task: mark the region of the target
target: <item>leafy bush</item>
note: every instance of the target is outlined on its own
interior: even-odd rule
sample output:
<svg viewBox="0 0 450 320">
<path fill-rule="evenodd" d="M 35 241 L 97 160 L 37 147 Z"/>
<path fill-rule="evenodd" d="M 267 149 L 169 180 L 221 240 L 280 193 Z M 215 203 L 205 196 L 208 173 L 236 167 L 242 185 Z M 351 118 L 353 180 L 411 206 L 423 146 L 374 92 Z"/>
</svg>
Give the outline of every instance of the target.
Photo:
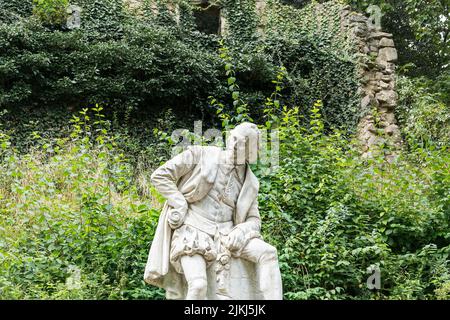
<svg viewBox="0 0 450 320">
<path fill-rule="evenodd" d="M 32 15 L 33 5 L 33 0 L 0 0 L 0 23 L 11 23 L 16 21 L 20 19 L 20 18 L 24 18 L 28 17 Z"/>
<path fill-rule="evenodd" d="M 263 220 L 263 231 L 266 241 L 276 245 L 279 252 L 285 295 L 289 299 L 436 299 L 448 296 L 450 241 L 450 194 L 447 186 L 450 180 L 449 160 L 450 154 L 446 148 L 431 150 L 416 149 L 412 152 L 401 154 L 394 163 L 390 163 L 381 155 L 372 159 L 361 159 L 359 151 L 338 131 L 326 134 L 321 112 L 323 105 L 321 101 L 315 103 L 309 115 L 309 126 L 305 126 L 299 108 L 280 105 L 284 73 L 282 68 L 275 81 L 275 90 L 272 96 L 266 100 L 265 109 L 266 122 L 262 129 L 278 129 L 280 143 L 279 153 L 280 165 L 275 169 L 261 163 L 254 168 L 261 181 L 259 204 Z M 248 120 L 249 105 L 239 99 L 239 86 L 235 84 L 233 69 L 225 49 L 221 55 L 224 60 L 235 103 L 234 114 L 219 114 L 225 127 Z M 366 282 L 369 275 L 366 271 L 372 265 L 380 269 L 382 282 L 381 291 L 369 291 Z"/>
<path fill-rule="evenodd" d="M 361 12 L 365 12 L 369 6 L 375 5 L 379 6 L 383 15 L 381 19 L 382 26 L 385 31 L 392 33 L 397 48 L 399 52 L 399 65 L 408 65 L 414 68 L 408 68 L 406 73 L 411 76 L 424 76 L 432 79 L 438 76 L 444 71 L 448 71 L 450 55 L 449 37 L 450 29 L 448 3 L 444 1 L 436 0 L 425 1 L 417 0 L 410 0 L 406 1 L 396 0 L 344 0 L 355 9 Z"/>
<path fill-rule="evenodd" d="M 423 163 L 419 168 L 404 154 L 392 165 L 381 158 L 363 162 L 339 132 L 326 136 L 320 113 L 321 103 L 317 103 L 312 110 L 311 127 L 303 127 L 298 108 L 271 109 L 278 105 L 277 95 L 272 97 L 266 105 L 267 126 L 277 125 L 280 136 L 280 167 L 272 171 L 262 164 L 254 168 L 261 181 L 260 204 L 265 240 L 278 247 L 286 299 L 428 299 L 448 297 L 450 240 L 449 153 L 435 150 L 425 155 L 417 153 Z M 162 292 L 143 283 L 142 274 L 160 208 L 160 200 L 148 184 L 148 172 L 159 163 L 159 159 L 143 159 L 154 163 L 138 173 L 123 154 L 120 146 L 125 137 L 110 134 L 101 114 L 101 107 L 74 117 L 70 136 L 53 141 L 34 134 L 38 146 L 27 155 L 16 154 L 7 134 L 0 134 L 0 236 L 0 277 L 2 298 L 53 299 L 125 299 L 162 298 Z M 381 269 L 382 289 L 373 293 L 366 288 L 367 268 L 375 264 Z M 229 118 L 228 125 L 245 120 L 245 107 L 238 101 L 241 110 Z"/>
<path fill-rule="evenodd" d="M 0 93 L 0 105 L 6 107 L 35 106 L 39 105 L 52 106 L 58 105 L 77 106 L 82 101 L 86 104 L 102 101 L 116 107 L 152 104 L 159 100 L 160 106 L 175 105 L 182 106 L 184 101 L 188 103 L 211 92 L 217 84 L 215 74 L 214 56 L 198 47 L 193 48 L 179 40 L 175 32 L 156 26 L 139 25 L 124 30 L 123 41 L 85 42 L 86 34 L 80 30 L 72 32 L 50 31 L 30 22 L 26 24 L 8 25 L 0 26 L 0 40 L 2 47 L 0 54 L 3 58 L 0 73 L 1 84 Z"/>
<path fill-rule="evenodd" d="M 285 109 L 280 117 L 282 121 L 278 127 L 280 136 L 280 168 L 261 180 L 260 208 L 263 218 L 265 240 L 278 245 L 286 298 L 295 299 L 411 299 L 436 298 L 435 291 L 448 284 L 448 260 L 450 249 L 448 191 L 442 191 L 442 185 L 448 183 L 450 177 L 448 167 L 444 163 L 450 159 L 447 151 L 434 152 L 420 168 L 402 156 L 393 164 L 389 164 L 382 158 L 365 161 L 361 160 L 357 151 L 350 148 L 347 141 L 337 132 L 331 135 L 324 135 L 319 103 L 313 111 L 312 128 L 301 127 L 297 109 Z M 366 288 L 367 270 L 373 264 L 381 269 L 382 289 L 373 293 Z"/>
<path fill-rule="evenodd" d="M 434 147 L 438 148 L 450 146 L 450 105 L 446 102 L 445 97 L 439 93 L 446 90 L 432 90 L 433 86 L 439 86 L 441 81 L 431 81 L 424 78 L 417 78 L 415 79 L 402 76 L 398 80 L 399 95 L 400 97 L 399 105 L 396 110 L 396 114 L 401 126 L 403 135 L 411 148 L 424 147 Z"/>
<path fill-rule="evenodd" d="M 69 4 L 69 0 L 33 0 L 34 5 L 33 12 L 43 23 L 53 25 L 62 25 L 66 20 L 67 15 L 66 10 Z"/>
<path fill-rule="evenodd" d="M 0 107 L 13 111 L 19 108 L 46 108 L 51 111 L 61 107 L 72 109 L 101 102 L 109 105 L 115 111 L 124 113 L 131 108 L 146 112 L 151 118 L 162 109 L 172 108 L 176 113 L 184 112 L 214 121 L 214 110 L 206 103 L 208 95 L 223 96 L 226 91 L 218 60 L 215 54 L 217 47 L 217 35 L 208 35 L 198 32 L 193 21 L 192 8 L 185 2 L 181 2 L 180 21 L 178 25 L 167 10 L 161 10 L 161 14 L 156 16 L 145 6 L 141 15 L 132 15 L 124 9 L 121 0 L 81 0 L 76 3 L 81 7 L 81 28 L 70 31 L 63 27 L 52 26 L 32 19 L 0 25 Z M 350 56 L 341 54 L 343 49 L 337 49 L 324 34 L 315 35 L 293 32 L 292 26 L 285 27 L 280 16 L 274 17 L 265 38 L 258 37 L 255 13 L 245 14 L 254 5 L 252 1 L 246 0 L 238 3 L 226 2 L 231 31 L 226 39 L 238 64 L 236 78 L 240 80 L 242 94 L 257 106 L 252 112 L 256 118 L 263 112 L 264 97 L 270 94 L 272 80 L 276 73 L 277 66 L 282 64 L 286 67 L 290 84 L 286 86 L 283 99 L 287 102 L 299 105 L 303 114 L 307 114 L 306 107 L 320 97 L 324 103 L 323 113 L 327 127 L 340 126 L 352 132 L 359 117 L 355 65 Z M 64 0 L 43 1 L 34 11 L 41 12 L 45 21 L 45 11 Z"/>
<path fill-rule="evenodd" d="M 450 294 L 450 179 L 448 143 L 448 109 L 445 77 L 434 83 L 399 78 L 400 104 L 398 114 L 409 148 L 400 152 L 392 164 L 381 156 L 363 160 L 345 132 L 332 128 L 354 122 L 352 90 L 355 84 L 351 59 L 339 59 L 335 52 L 323 49 L 333 41 L 324 35 L 291 35 L 277 40 L 275 32 L 242 50 L 242 46 L 231 49 L 221 46 L 218 58 L 215 53 L 215 38 L 155 21 L 150 15 L 139 23 L 121 24 L 129 18 L 113 0 L 109 8 L 103 0 L 92 1 L 92 13 L 107 8 L 110 15 L 119 14 L 118 21 L 88 22 L 89 31 L 53 31 L 29 21 L 0 26 L 0 107 L 15 108 L 26 106 L 69 106 L 103 101 L 111 105 L 112 120 L 118 110 L 122 110 L 126 118 L 132 117 L 129 106 L 208 105 L 218 114 L 214 119 L 227 129 L 242 121 L 257 119 L 263 129 L 278 130 L 280 140 L 279 165 L 276 169 L 261 162 L 253 168 L 261 183 L 259 203 L 265 240 L 278 248 L 286 299 L 448 299 Z M 100 106 L 73 116 L 69 132 L 56 139 L 48 132 L 37 132 L 35 122 L 28 123 L 33 148 L 21 154 L 15 141 L 26 138 L 26 131 L 14 132 L 0 125 L 0 298 L 51 299 L 139 299 L 162 298 L 162 291 L 144 284 L 142 276 L 162 201 L 148 183 L 149 172 L 169 156 L 166 142 L 177 118 L 170 112 L 147 128 L 141 117 L 148 109 L 142 108 L 129 129 L 117 130 L 117 125 L 106 120 Z M 381 290 L 372 291 L 367 288 L 367 267 L 379 267 L 381 274 Z M 135 136 L 137 130 L 144 135 L 154 130 L 162 141 L 143 144 Z M 336 91 L 330 90 L 337 82 L 343 83 Z M 246 28 L 240 36 L 252 38 Z M 305 97 L 294 91 L 304 87 Z M 1 118 L 15 115 L 0 111 Z M 278 22 L 280 28 L 292 28 Z M 275 89 L 266 99 L 266 92 Z M 311 102 L 323 96 L 323 101 Z"/>
<path fill-rule="evenodd" d="M 131 184 L 132 168 L 118 148 L 115 138 L 107 131 L 108 125 L 103 119 L 100 106 L 89 112 L 94 114 L 94 121 L 86 109 L 78 116 L 73 117 L 71 136 L 56 140 L 42 139 L 36 132 L 35 137 L 40 143 L 29 155 L 18 155 L 9 143 L 7 134 L 1 135 L 0 164 L 0 222 L 0 296 L 4 299 L 74 299 L 144 299 L 161 297 L 161 291 L 144 284 L 142 274 L 147 259 L 148 249 L 157 222 L 159 202 L 155 199 L 142 197 L 136 186 Z"/>
</svg>

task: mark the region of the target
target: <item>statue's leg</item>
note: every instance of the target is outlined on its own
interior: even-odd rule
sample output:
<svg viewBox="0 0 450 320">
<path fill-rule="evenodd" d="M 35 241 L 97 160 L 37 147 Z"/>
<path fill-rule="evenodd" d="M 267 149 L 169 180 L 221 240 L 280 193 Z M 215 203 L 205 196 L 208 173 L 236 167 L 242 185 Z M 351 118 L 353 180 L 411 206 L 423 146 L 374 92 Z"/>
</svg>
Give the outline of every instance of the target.
<svg viewBox="0 0 450 320">
<path fill-rule="evenodd" d="M 259 287 L 265 299 L 270 300 L 282 300 L 282 287 L 281 274 L 279 269 L 277 252 L 276 248 L 260 239 L 255 238 L 249 241 L 242 251 L 240 257 L 255 263 L 257 268 Z"/>
<path fill-rule="evenodd" d="M 185 300 L 203 300 L 206 298 L 207 290 L 207 284 L 206 263 L 205 259 L 201 255 L 197 255 L 189 256 L 185 255 L 180 258 L 180 262 L 188 285 L 188 292 Z"/>
</svg>

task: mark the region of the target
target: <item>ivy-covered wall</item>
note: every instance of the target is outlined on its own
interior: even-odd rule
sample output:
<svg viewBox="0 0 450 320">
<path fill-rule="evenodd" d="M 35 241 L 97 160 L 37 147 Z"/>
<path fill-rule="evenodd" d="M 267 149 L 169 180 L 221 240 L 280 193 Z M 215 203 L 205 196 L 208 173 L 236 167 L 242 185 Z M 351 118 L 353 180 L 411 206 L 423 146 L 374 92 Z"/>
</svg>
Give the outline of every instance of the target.
<svg viewBox="0 0 450 320">
<path fill-rule="evenodd" d="M 69 30 L 63 25 L 48 25 L 32 16 L 32 0 L 2 1 L 0 21 L 7 25 L 0 26 L 1 59 L 0 74 L 0 107 L 8 109 L 42 106 L 74 106 L 102 102 L 116 109 L 131 108 L 151 113 L 168 107 L 200 114 L 216 114 L 207 102 L 210 95 L 222 97 L 226 91 L 221 63 L 217 56 L 217 42 L 219 35 L 205 34 L 197 30 L 193 13 L 201 9 L 191 0 L 132 0 L 94 0 L 72 0 L 70 4 L 77 4 L 82 8 L 81 29 Z M 320 99 L 324 102 L 323 114 L 327 128 L 340 127 L 349 132 L 355 132 L 361 119 L 369 113 L 373 104 L 361 103 L 367 95 L 363 80 L 368 73 L 364 69 L 364 59 L 372 55 L 359 46 L 367 40 L 355 33 L 354 24 L 362 21 L 351 21 L 352 12 L 338 0 L 318 4 L 314 2 L 300 8 L 284 3 L 280 0 L 225 0 L 210 2 L 221 9 L 221 30 L 237 66 L 237 77 L 242 93 L 252 105 L 251 112 L 257 117 L 261 114 L 264 99 L 273 89 L 272 81 L 281 64 L 288 72 L 282 98 L 287 105 L 298 106 L 306 114 L 313 102 Z M 16 12 L 25 19 L 11 21 L 9 12 Z"/>
<path fill-rule="evenodd" d="M 323 3 L 317 3 L 313 2 L 300 9 L 295 8 L 292 4 L 283 5 L 282 1 L 274 0 L 267 0 L 268 5 L 265 11 L 266 27 L 268 31 L 275 31 L 281 34 L 303 35 L 309 39 L 322 49 L 333 52 L 339 55 L 343 55 L 343 58 L 354 60 L 356 42 L 350 30 L 343 20 L 345 6 L 338 1 L 330 1 Z"/>
<path fill-rule="evenodd" d="M 282 39 L 283 44 L 279 51 L 284 56 L 288 56 L 284 63 L 288 64 L 292 80 L 291 87 L 294 92 L 294 103 L 303 106 L 312 104 L 314 100 L 320 99 L 324 101 L 324 113 L 325 121 L 331 126 L 339 126 L 351 129 L 355 128 L 362 114 L 359 107 L 357 63 L 354 40 L 350 35 L 349 31 L 342 23 L 342 6 L 337 2 L 331 1 L 324 4 L 311 4 L 299 9 L 292 6 L 283 4 L 277 0 L 268 0 L 261 17 L 264 24 L 264 37 L 276 42 Z"/>
<path fill-rule="evenodd" d="M 31 0 L 0 0 L 0 22 L 11 22 L 16 21 L 22 17 L 29 17 L 32 13 L 33 6 Z"/>
<path fill-rule="evenodd" d="M 391 34 L 382 32 L 381 27 L 375 23 L 376 17 L 367 17 L 360 13 L 352 12 L 351 8 L 340 1 L 330 1 L 323 3 L 313 2 L 296 10 L 292 5 L 282 6 L 277 0 L 268 0 L 269 5 L 264 14 L 266 34 L 274 33 L 280 35 L 290 35 L 294 38 L 300 35 L 304 37 L 323 51 L 329 53 L 330 61 L 316 65 L 321 67 L 319 74 L 326 78 L 329 67 L 339 61 L 349 61 L 348 67 L 333 69 L 332 76 L 340 80 L 338 84 L 328 83 L 328 89 L 348 98 L 348 103 L 341 101 L 338 108 L 325 110 L 334 119 L 340 119 L 340 122 L 349 124 L 358 122 L 357 129 L 357 135 L 362 145 L 365 156 L 369 156 L 377 149 L 387 149 L 389 154 L 399 148 L 402 142 L 394 113 L 397 102 L 397 95 L 395 89 L 395 73 L 397 57 L 397 53 Z M 357 89 L 353 91 L 352 97 L 345 95 L 349 79 L 357 81 L 358 85 Z M 322 81 L 315 85 L 319 87 Z"/>
</svg>

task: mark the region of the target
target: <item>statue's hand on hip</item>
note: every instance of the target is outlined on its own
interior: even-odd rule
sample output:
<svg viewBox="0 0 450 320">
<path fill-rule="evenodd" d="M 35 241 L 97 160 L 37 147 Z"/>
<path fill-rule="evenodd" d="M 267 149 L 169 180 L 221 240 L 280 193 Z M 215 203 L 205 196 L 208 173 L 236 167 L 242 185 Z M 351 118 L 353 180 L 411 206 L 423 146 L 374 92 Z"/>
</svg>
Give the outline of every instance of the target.
<svg viewBox="0 0 450 320">
<path fill-rule="evenodd" d="M 182 226 L 184 222 L 186 214 L 186 212 L 185 210 L 173 208 L 174 209 L 170 209 L 168 213 L 168 221 L 169 225 L 172 229 L 176 229 Z"/>
</svg>

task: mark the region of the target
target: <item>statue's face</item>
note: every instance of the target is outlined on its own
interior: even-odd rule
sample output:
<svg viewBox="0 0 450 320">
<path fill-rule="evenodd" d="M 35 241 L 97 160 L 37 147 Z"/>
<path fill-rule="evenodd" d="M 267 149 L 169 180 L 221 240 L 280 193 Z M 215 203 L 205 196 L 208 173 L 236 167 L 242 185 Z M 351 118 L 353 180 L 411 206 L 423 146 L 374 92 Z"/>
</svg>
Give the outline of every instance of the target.
<svg viewBox="0 0 450 320">
<path fill-rule="evenodd" d="M 243 165 L 247 163 L 251 164 L 256 163 L 258 154 L 258 143 L 257 139 L 252 139 L 248 136 L 241 136 L 236 134 L 232 134 L 230 138 L 233 149 L 234 158 L 234 163 L 238 165 Z"/>
</svg>

